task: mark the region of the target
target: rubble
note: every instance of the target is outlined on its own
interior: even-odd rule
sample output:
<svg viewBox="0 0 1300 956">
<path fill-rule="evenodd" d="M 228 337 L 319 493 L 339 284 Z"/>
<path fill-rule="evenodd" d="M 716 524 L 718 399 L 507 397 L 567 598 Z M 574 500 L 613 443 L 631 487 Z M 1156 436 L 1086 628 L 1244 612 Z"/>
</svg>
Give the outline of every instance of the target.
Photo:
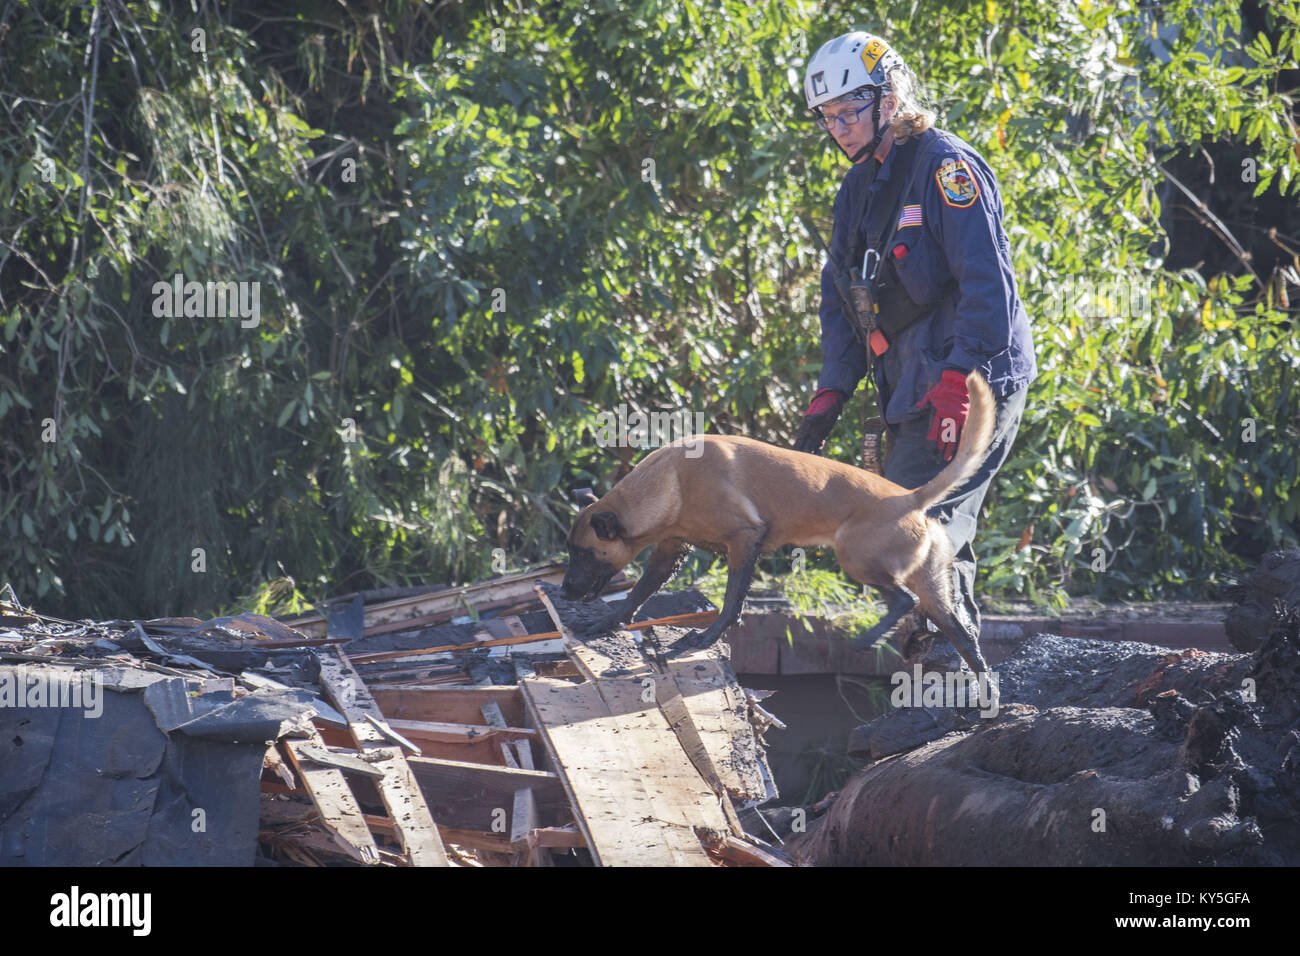
<svg viewBox="0 0 1300 956">
<path fill-rule="evenodd" d="M 552 585 L 562 569 L 552 567 L 468 586 L 353 595 L 316 613 L 280 621 L 252 613 L 214 619 L 68 622 L 39 614 L 10 599 L 0 608 L 0 863 L 35 865 L 219 865 L 364 866 L 693 864 L 698 865 L 786 865 L 780 853 L 744 833 L 736 813 L 776 796 L 759 737 L 775 720 L 736 682 L 722 649 L 679 655 L 680 626 L 708 623 L 717 613 L 697 592 L 658 595 L 632 629 L 580 639 L 569 627 Z M 99 689 L 98 713 L 25 692 L 52 683 L 54 674 L 75 675 Z M 17 668 L 37 668 L 40 678 L 30 682 Z M 647 813 L 628 813 L 640 800 Z"/>
<path fill-rule="evenodd" d="M 807 832 L 786 846 L 800 862 L 834 865 L 1296 865 L 1300 857 L 1300 607 L 1275 615 L 1254 655 L 1228 655 L 1043 635 L 1028 640 L 1016 656 L 1001 665 L 1001 709 L 994 719 L 968 719 L 963 727 L 943 726 L 953 715 L 940 715 L 928 732 L 919 727 L 920 710 L 899 710 L 873 721 L 856 736 L 875 761 L 854 776 Z"/>
<path fill-rule="evenodd" d="M 1276 603 L 1280 601 L 1286 606 L 1300 606 L 1300 550 L 1274 551 L 1264 556 L 1252 574 L 1240 589 L 1240 601 L 1229 613 L 1225 621 L 1225 629 L 1234 647 L 1248 654 L 1258 649 L 1272 622 Z"/>
</svg>

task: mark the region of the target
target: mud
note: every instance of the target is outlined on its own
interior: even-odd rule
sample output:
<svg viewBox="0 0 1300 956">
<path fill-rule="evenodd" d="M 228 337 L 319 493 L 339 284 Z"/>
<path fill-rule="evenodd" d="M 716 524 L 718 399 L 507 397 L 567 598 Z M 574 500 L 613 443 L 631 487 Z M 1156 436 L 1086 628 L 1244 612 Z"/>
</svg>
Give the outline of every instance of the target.
<svg viewBox="0 0 1300 956">
<path fill-rule="evenodd" d="M 787 847 L 803 862 L 832 865 L 1297 865 L 1300 855 L 1300 608 L 1269 623 L 1259 650 L 1253 655 L 1226 655 L 1039 635 L 1001 666 L 1002 709 L 997 718 L 976 720 L 974 730 L 947 733 L 913 751 L 875 762 L 850 779 L 823 817 Z M 917 714 L 900 711 L 880 719 L 917 722 Z"/>
<path fill-rule="evenodd" d="M 567 628 L 580 640 L 593 650 L 611 660 L 612 666 L 600 676 L 616 676 L 642 668 L 649 656 L 665 659 L 699 649 L 691 640 L 699 631 L 659 626 L 637 632 L 601 629 L 602 624 L 610 611 L 610 602 L 592 600 L 587 603 L 561 598 L 558 586 L 543 581 L 541 585 Z M 652 595 L 634 617 L 633 621 L 642 621 L 697 611 L 713 609 L 713 605 L 698 591 L 688 589 L 680 591 L 667 591 Z"/>
<path fill-rule="evenodd" d="M 1229 612 L 1224 627 L 1233 646 L 1245 652 L 1257 650 L 1273 619 L 1274 602 L 1280 600 L 1290 607 L 1300 606 L 1300 550 L 1273 552 L 1265 555 L 1248 579 L 1238 590 L 1240 603 Z"/>
<path fill-rule="evenodd" d="M 355 654 L 399 650 L 406 650 L 471 643 L 475 641 L 475 634 L 483 628 L 477 621 L 463 624 L 448 624 L 369 636 L 340 645 L 347 654 Z"/>
</svg>

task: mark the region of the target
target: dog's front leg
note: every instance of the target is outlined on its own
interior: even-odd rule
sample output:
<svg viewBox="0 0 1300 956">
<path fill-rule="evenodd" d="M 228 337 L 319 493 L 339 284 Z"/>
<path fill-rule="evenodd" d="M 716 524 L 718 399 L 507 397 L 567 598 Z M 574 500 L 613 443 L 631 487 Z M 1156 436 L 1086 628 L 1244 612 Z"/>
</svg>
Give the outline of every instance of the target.
<svg viewBox="0 0 1300 956">
<path fill-rule="evenodd" d="M 592 626 L 591 630 L 606 631 L 615 629 L 632 618 L 650 596 L 657 592 L 673 575 L 691 549 L 690 545 L 678 539 L 669 539 L 656 544 L 644 571 L 626 598 L 611 605 L 609 614 Z"/>
<path fill-rule="evenodd" d="M 728 580 L 724 604 L 719 616 L 711 626 L 692 641 L 695 646 L 706 647 L 717 641 L 723 632 L 739 619 L 745 597 L 751 584 L 755 567 L 768 529 L 765 525 L 748 532 L 737 542 L 728 544 Z"/>
</svg>

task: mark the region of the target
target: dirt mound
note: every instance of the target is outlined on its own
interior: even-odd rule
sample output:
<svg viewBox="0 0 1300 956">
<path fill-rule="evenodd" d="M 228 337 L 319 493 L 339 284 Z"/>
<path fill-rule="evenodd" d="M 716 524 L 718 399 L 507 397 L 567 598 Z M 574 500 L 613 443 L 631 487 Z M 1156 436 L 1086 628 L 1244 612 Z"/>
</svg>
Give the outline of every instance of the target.
<svg viewBox="0 0 1300 956">
<path fill-rule="evenodd" d="M 1233 645 L 1244 652 L 1253 652 L 1258 648 L 1274 617 L 1275 603 L 1280 600 L 1288 607 L 1300 607 L 1300 550 L 1278 551 L 1265 555 L 1247 581 L 1240 589 L 1240 599 L 1238 605 L 1230 611 L 1225 621 L 1225 629 Z"/>
<path fill-rule="evenodd" d="M 1226 655 L 1039 635 L 1000 668 L 1003 707 L 995 718 L 972 720 L 973 730 L 950 733 L 910 752 L 875 761 L 849 781 L 824 816 L 787 847 L 798 859 L 822 865 L 1296 865 L 1300 856 L 1300 610 L 1270 620 L 1262 646 L 1252 655 Z M 880 720 L 915 721 L 915 711 L 900 710 Z"/>
</svg>

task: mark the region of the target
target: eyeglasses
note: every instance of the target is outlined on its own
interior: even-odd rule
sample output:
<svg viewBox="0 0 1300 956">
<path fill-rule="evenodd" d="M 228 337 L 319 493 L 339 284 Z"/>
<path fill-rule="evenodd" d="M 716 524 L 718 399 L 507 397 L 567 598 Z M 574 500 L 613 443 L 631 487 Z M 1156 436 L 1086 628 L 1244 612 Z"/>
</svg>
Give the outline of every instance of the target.
<svg viewBox="0 0 1300 956">
<path fill-rule="evenodd" d="M 874 98 L 857 110 L 847 110 L 841 113 L 834 115 L 821 114 L 814 121 L 819 128 L 829 131 L 837 121 L 846 127 L 853 126 L 859 122 L 861 113 L 874 105 Z"/>
</svg>

